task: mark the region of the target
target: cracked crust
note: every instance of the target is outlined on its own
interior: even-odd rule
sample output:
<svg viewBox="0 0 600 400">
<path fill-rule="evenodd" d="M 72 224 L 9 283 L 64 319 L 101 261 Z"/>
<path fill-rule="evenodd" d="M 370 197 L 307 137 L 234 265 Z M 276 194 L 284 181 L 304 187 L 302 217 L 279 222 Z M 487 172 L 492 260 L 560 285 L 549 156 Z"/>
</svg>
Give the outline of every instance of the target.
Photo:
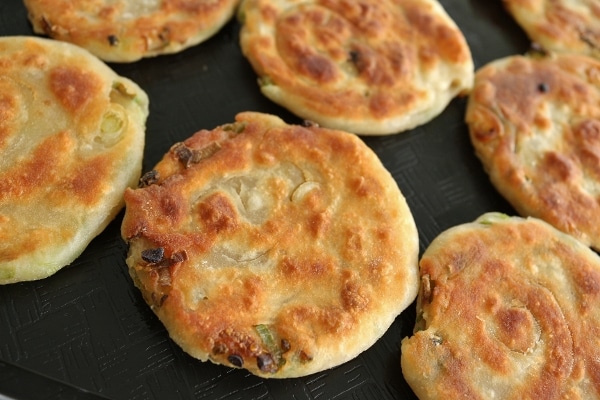
<svg viewBox="0 0 600 400">
<path fill-rule="evenodd" d="M 301 376 L 339 365 L 371 346 L 414 299 L 418 288 L 417 275 L 418 237 L 411 213 L 393 178 L 370 149 L 353 134 L 320 128 L 314 124 L 288 125 L 275 116 L 256 113 L 240 113 L 234 123 L 199 132 L 183 142 L 175 144 L 155 168 L 141 179 L 144 187 L 125 193 L 127 207 L 121 231 L 130 248 L 127 262 L 135 283 L 176 342 L 193 357 L 233 367 L 242 367 L 259 376 L 278 378 Z"/>
<path fill-rule="evenodd" d="M 596 0 L 503 0 L 505 7 L 527 34 L 533 42 L 548 51 L 567 53 L 577 53 L 600 58 L 600 3 Z"/>
<path fill-rule="evenodd" d="M 24 0 L 34 32 L 59 40 L 73 43 L 87 49 L 105 61 L 114 62 L 133 62 L 142 58 L 179 52 L 204 41 L 211 37 L 229 21 L 235 12 L 239 0 L 146 0 L 142 1 L 126 0 Z"/>
<path fill-rule="evenodd" d="M 512 205 L 520 215 L 537 217 L 570 234 L 596 249 L 600 249 L 600 226 L 597 222 L 600 215 L 600 98 L 600 61 L 585 55 L 512 56 L 492 62 L 477 71 L 474 88 L 467 105 L 466 118 L 474 148 L 495 187 Z"/>
<path fill-rule="evenodd" d="M 466 94 L 471 89 L 474 69 L 470 49 L 460 30 L 436 0 L 410 0 L 401 2 L 388 0 L 346 0 L 342 1 L 320 0 L 305 1 L 289 0 L 247 0 L 241 3 L 239 13 L 242 26 L 240 39 L 242 51 L 259 77 L 260 89 L 264 95 L 302 118 L 314 121 L 326 127 L 367 135 L 385 135 L 398 133 L 428 122 L 439 114 L 455 96 Z"/>
<path fill-rule="evenodd" d="M 572 237 L 557 230 L 543 221 L 491 213 L 483 215 L 474 222 L 453 227 L 439 235 L 425 251 L 420 261 L 420 275 L 423 281 L 417 302 L 417 320 L 414 335 L 401 340 L 401 364 L 404 377 L 420 400 L 451 399 L 600 399 L 600 348 L 598 344 L 600 329 L 600 258 L 590 249 Z"/>
<path fill-rule="evenodd" d="M 145 124 L 148 113 L 148 98 L 141 88 L 126 78 L 120 77 L 90 53 L 74 45 L 34 37 L 2 37 L 0 44 L 0 174 L 0 284 L 45 278 L 72 262 L 115 216 L 123 206 L 123 192 L 127 186 L 135 186 L 140 176 L 145 136 Z"/>
</svg>

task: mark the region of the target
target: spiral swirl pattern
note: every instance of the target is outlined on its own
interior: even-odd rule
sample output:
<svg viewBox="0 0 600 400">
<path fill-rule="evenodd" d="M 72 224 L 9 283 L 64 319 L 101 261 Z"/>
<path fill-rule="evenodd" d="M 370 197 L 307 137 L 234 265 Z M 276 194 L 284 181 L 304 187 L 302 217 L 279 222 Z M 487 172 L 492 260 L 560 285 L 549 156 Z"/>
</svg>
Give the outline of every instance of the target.
<svg viewBox="0 0 600 400">
<path fill-rule="evenodd" d="M 387 1 L 375 0 L 345 1 L 247 0 L 242 4 L 240 14 L 244 24 L 241 33 L 241 48 L 259 76 L 263 94 L 300 116 L 328 127 L 364 134 L 388 134 L 411 128 L 426 122 L 441 112 L 452 98 L 472 87 L 473 65 L 469 48 L 461 32 L 437 1 Z"/>
<path fill-rule="evenodd" d="M 482 399 L 490 398 L 517 399 L 600 398 L 600 352 L 598 348 L 600 322 L 600 258 L 584 245 L 540 220 L 502 217 L 496 214 L 486 214 L 474 222 L 450 229 L 434 240 L 420 261 L 422 284 L 418 302 L 419 319 L 413 337 L 403 339 L 401 361 L 404 376 L 420 399 L 438 399 L 459 398 Z"/>
</svg>

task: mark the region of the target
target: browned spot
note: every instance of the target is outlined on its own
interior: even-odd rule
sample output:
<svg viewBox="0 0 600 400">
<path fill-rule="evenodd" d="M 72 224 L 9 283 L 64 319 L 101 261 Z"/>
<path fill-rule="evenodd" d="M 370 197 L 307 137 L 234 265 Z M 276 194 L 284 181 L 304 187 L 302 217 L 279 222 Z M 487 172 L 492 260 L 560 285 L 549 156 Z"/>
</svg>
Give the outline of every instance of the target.
<svg viewBox="0 0 600 400">
<path fill-rule="evenodd" d="M 84 162 L 78 163 L 63 185 L 68 194 L 75 197 L 85 204 L 90 205 L 94 204 L 102 200 L 102 196 L 98 194 L 103 192 L 104 181 L 107 175 L 107 171 L 110 167 L 112 163 L 111 159 L 104 156 L 98 156 Z"/>
<path fill-rule="evenodd" d="M 543 161 L 542 170 L 556 181 L 560 182 L 564 182 L 570 179 L 570 178 L 574 172 L 574 166 L 572 161 L 566 156 L 553 151 L 549 151 L 544 155 Z"/>
<path fill-rule="evenodd" d="M 362 234 L 359 228 L 347 229 L 345 236 L 345 240 L 344 255 L 349 259 L 354 259 L 357 255 L 361 253 L 363 249 L 363 241 Z"/>
<path fill-rule="evenodd" d="M 329 225 L 330 221 L 325 213 L 315 213 L 309 217 L 308 224 L 308 230 L 312 236 L 316 238 L 324 235 L 326 232 Z"/>
<path fill-rule="evenodd" d="M 335 67 L 331 61 L 325 57 L 315 54 L 307 54 L 299 56 L 298 60 L 298 71 L 304 75 L 308 76 L 317 81 L 322 83 L 329 82 L 335 79 L 336 73 Z"/>
<path fill-rule="evenodd" d="M 198 215 L 202 224 L 208 232 L 217 233 L 225 231 L 230 231 L 234 229 L 238 226 L 237 210 L 228 197 L 221 193 L 214 193 L 202 201 L 197 207 Z"/>
<path fill-rule="evenodd" d="M 468 110 L 467 119 L 472 137 L 478 142 L 487 143 L 496 139 L 502 135 L 503 129 L 502 125 L 496 113 L 495 113 L 488 109 L 481 107 L 477 107 Z"/>
<path fill-rule="evenodd" d="M 583 170 L 590 174 L 596 179 L 600 180 L 600 121 L 588 119 L 573 127 L 573 132 L 576 143 L 576 151 L 581 163 Z"/>
<path fill-rule="evenodd" d="M 600 141 L 600 122 L 596 119 L 587 119 L 574 126 L 573 130 L 575 135 L 579 140 L 582 144 L 587 145 L 598 144 Z"/>
<path fill-rule="evenodd" d="M 600 274 L 590 269 L 586 269 L 585 266 L 581 266 L 581 268 L 574 268 L 574 278 L 576 281 L 577 288 L 581 290 L 584 294 L 589 295 L 596 295 L 600 294 Z"/>
<path fill-rule="evenodd" d="M 535 331 L 535 322 L 532 315 L 524 308 L 506 308 L 499 311 L 496 316 L 496 321 L 498 330 L 496 332 L 498 339 L 513 351 L 517 351 L 521 353 L 525 353 L 534 347 L 538 336 Z"/>
<path fill-rule="evenodd" d="M 358 283 L 349 281 L 342 288 L 341 294 L 342 302 L 344 309 L 354 311 L 360 311 L 366 309 L 369 303 L 369 298 L 364 292 L 362 287 Z"/>
<path fill-rule="evenodd" d="M 70 66 L 58 67 L 52 70 L 49 75 L 49 81 L 50 89 L 63 107 L 65 107 L 69 112 L 74 113 L 80 111 L 98 92 L 101 85 L 96 75 Z"/>
<path fill-rule="evenodd" d="M 67 133 L 63 133 L 47 138 L 32 152 L 31 157 L 22 163 L 5 172 L 0 182 L 0 199 L 4 199 L 18 196 L 20 197 L 28 195 L 36 191 L 42 186 L 47 187 L 57 181 L 57 166 L 66 158 L 70 151 L 72 144 Z"/>
<path fill-rule="evenodd" d="M 406 17 L 410 24 L 420 35 L 424 39 L 422 56 L 425 56 L 424 62 L 434 61 L 440 58 L 453 62 L 464 62 L 469 56 L 460 33 L 455 29 L 448 26 L 446 22 L 439 19 L 427 8 L 421 3 L 415 1 L 414 6 L 405 8 Z M 435 55 L 429 61 L 427 58 L 427 54 Z"/>
<path fill-rule="evenodd" d="M 14 133 L 12 130 L 14 125 L 14 121 L 17 117 L 19 111 L 17 107 L 17 102 L 14 97 L 8 95 L 0 92 L 0 148 L 3 147 L 8 136 Z"/>
<path fill-rule="evenodd" d="M 392 85 L 397 78 L 391 76 L 389 62 L 376 51 L 364 45 L 359 45 L 357 44 L 352 52 L 352 61 L 361 78 L 370 85 Z M 401 59 L 396 59 L 393 61 L 401 63 Z"/>
<path fill-rule="evenodd" d="M 260 352 L 261 346 L 254 337 L 243 331 L 239 330 L 232 326 L 220 331 L 214 339 L 213 355 L 221 355 L 236 354 L 244 359 L 257 356 Z"/>
<path fill-rule="evenodd" d="M 280 265 L 280 269 L 286 276 L 291 277 L 301 278 L 309 280 L 318 277 L 322 276 L 330 271 L 333 267 L 330 261 L 318 259 L 310 260 L 305 260 L 285 258 Z"/>
<path fill-rule="evenodd" d="M 159 198 L 160 202 L 160 213 L 169 219 L 174 221 L 179 219 L 183 212 L 181 204 L 177 200 L 176 198 L 168 195 Z"/>
<path fill-rule="evenodd" d="M 243 288 L 242 301 L 244 309 L 248 312 L 252 312 L 264 302 L 261 301 L 262 295 L 265 291 L 264 287 L 261 280 L 257 277 L 250 277 L 245 280 L 243 284 Z"/>
</svg>

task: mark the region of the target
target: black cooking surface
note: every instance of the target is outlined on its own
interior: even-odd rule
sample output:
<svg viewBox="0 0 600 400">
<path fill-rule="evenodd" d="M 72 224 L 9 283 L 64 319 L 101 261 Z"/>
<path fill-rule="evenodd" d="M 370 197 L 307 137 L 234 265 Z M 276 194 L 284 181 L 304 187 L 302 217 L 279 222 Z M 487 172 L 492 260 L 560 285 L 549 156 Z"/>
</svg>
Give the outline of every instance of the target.
<svg viewBox="0 0 600 400">
<path fill-rule="evenodd" d="M 170 340 L 166 331 L 144 302 L 129 278 L 125 261 L 126 247 L 120 236 L 121 213 L 72 265 L 44 280 L 0 286 L 0 396 L 22 399 L 224 399 L 334 399 L 373 400 L 416 399 L 402 377 L 400 366 L 400 340 L 411 333 L 415 316 L 414 304 L 399 316 L 384 336 L 366 352 L 337 368 L 303 378 L 265 381 L 246 372 L 195 360 L 186 354 Z M 276 114 L 291 124 L 301 120 L 263 97 L 256 82 L 256 76 L 241 53 L 238 42 L 239 24 L 234 19 L 210 40 L 179 54 L 143 60 L 132 64 L 109 64 L 115 71 L 134 80 L 148 93 L 151 102 L 143 170 L 150 170 L 174 142 L 185 139 L 198 130 L 232 122 L 236 113 L 243 111 L 258 111 Z M 414 130 L 387 137 L 364 137 L 396 179 L 412 210 L 419 232 L 421 253 L 441 231 L 454 225 L 471 221 L 488 210 L 515 213 L 492 187 L 472 149 L 464 119 L 466 99 L 454 100 L 442 114 L 431 122 Z M 500 0 L 440 0 L 462 30 L 471 48 L 476 68 L 494 59 L 527 51 L 529 40 L 503 9 Z M 0 0 L 0 35 L 33 35 L 21 0 Z"/>
</svg>

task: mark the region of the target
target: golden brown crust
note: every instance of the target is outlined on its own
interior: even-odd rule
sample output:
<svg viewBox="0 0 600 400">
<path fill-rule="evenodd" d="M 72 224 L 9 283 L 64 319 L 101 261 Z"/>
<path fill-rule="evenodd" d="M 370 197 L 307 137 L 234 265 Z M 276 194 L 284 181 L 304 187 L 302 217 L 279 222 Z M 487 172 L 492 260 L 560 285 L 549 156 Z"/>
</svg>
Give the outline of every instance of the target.
<svg viewBox="0 0 600 400">
<path fill-rule="evenodd" d="M 418 322 L 413 336 L 402 340 L 401 361 L 403 373 L 407 381 L 421 400 L 460 398 L 479 399 L 499 398 L 506 399 L 600 399 L 599 350 L 597 341 L 600 325 L 600 258 L 591 250 L 573 238 L 536 219 L 526 219 L 486 213 L 474 222 L 452 228 L 438 236 L 426 250 L 420 262 L 420 275 L 432 290 L 422 290 L 428 286 L 423 284 L 417 302 Z"/>
<path fill-rule="evenodd" d="M 86 51 L 70 44 L 43 39 L 22 37 L 0 37 L 0 150 L 2 157 L 0 166 L 0 283 L 10 283 L 47 277 L 74 260 L 116 214 L 122 206 L 125 187 L 136 183 L 140 176 L 148 102 L 146 94 L 134 83 L 117 75 L 98 59 Z"/>
<path fill-rule="evenodd" d="M 104 60 L 114 62 L 131 62 L 147 57 L 178 52 L 206 40 L 218 31 L 233 16 L 239 0 L 148 0 L 141 2 L 130 0 L 109 1 L 105 0 L 24 0 L 31 22 L 36 33 L 45 34 L 52 38 L 73 43 L 85 48 Z"/>
<path fill-rule="evenodd" d="M 132 277 L 175 341 L 194 357 L 230 366 L 243 367 L 260 376 L 279 378 L 305 375 L 338 365 L 366 349 L 384 333 L 397 315 L 416 298 L 418 237 L 410 211 L 395 182 L 371 150 L 353 134 L 316 127 L 287 125 L 277 117 L 255 113 L 241 113 L 236 118 L 236 122 L 197 133 L 182 143 L 175 144 L 154 170 L 143 177 L 143 188 L 127 191 L 125 197 L 127 206 L 122 228 L 123 237 L 130 243 L 128 263 Z"/>
<path fill-rule="evenodd" d="M 541 218 L 558 228 L 573 235 L 594 248 L 600 248 L 600 226 L 596 222 L 600 214 L 600 122 L 600 62 L 584 56 L 568 55 L 557 55 L 545 57 L 514 56 L 493 62 L 477 71 L 474 89 L 468 103 L 466 117 L 473 145 L 493 184 L 521 215 Z"/>
<path fill-rule="evenodd" d="M 600 4 L 595 0 L 503 0 L 505 7 L 535 43 L 549 51 L 560 52 L 577 53 L 600 58 Z"/>
<path fill-rule="evenodd" d="M 398 2 L 377 0 L 345 1 L 317 0 L 302 2 L 287 0 L 245 0 L 240 7 L 240 18 L 243 23 L 241 34 L 241 47 L 260 79 L 261 89 L 265 95 L 303 118 L 315 121 L 324 126 L 362 134 L 391 134 L 415 127 L 437 116 L 456 95 L 464 94 L 472 87 L 473 65 L 469 48 L 463 35 L 438 2 L 434 0 L 414 0 Z"/>
</svg>

